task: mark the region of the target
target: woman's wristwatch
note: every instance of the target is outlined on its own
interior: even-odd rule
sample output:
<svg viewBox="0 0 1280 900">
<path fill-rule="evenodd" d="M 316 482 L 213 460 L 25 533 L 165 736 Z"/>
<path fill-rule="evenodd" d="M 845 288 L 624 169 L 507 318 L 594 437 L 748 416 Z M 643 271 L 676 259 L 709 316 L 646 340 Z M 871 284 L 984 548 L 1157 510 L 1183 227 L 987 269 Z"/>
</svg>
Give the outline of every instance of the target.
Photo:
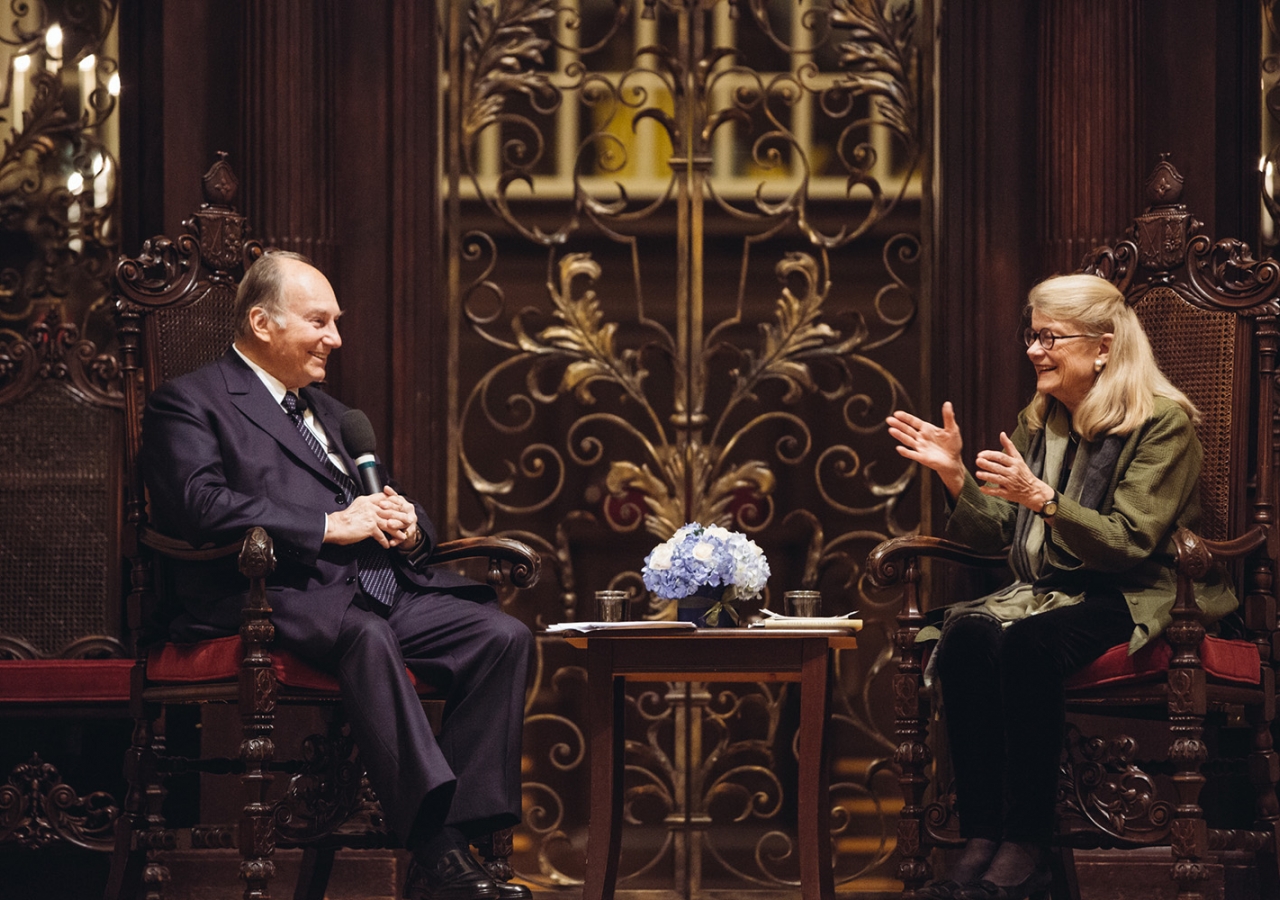
<svg viewBox="0 0 1280 900">
<path fill-rule="evenodd" d="M 1058 494 L 1056 490 L 1052 497 L 1043 504 L 1040 510 L 1034 513 L 1042 519 L 1047 519 L 1052 517 L 1056 514 L 1058 507 Z"/>
</svg>

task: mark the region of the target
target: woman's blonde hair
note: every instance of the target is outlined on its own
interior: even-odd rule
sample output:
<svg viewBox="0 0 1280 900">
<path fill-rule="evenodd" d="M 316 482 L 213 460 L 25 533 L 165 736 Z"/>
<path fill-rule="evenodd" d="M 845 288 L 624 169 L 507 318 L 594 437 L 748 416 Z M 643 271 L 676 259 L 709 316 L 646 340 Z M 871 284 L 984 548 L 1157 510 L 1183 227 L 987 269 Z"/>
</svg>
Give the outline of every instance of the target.
<svg viewBox="0 0 1280 900">
<path fill-rule="evenodd" d="M 1107 434 L 1128 435 L 1153 415 L 1155 397 L 1165 397 L 1180 405 L 1195 424 L 1200 416 L 1193 403 L 1166 378 L 1157 365 L 1150 343 L 1134 311 L 1127 305 L 1123 294 L 1107 280 L 1089 273 L 1051 277 L 1032 288 L 1028 295 L 1027 310 L 1073 325 L 1072 331 L 1113 335 L 1107 363 L 1072 417 L 1073 429 L 1087 441 Z M 1028 426 L 1034 431 L 1042 428 L 1050 398 L 1038 391 L 1028 410 Z"/>
</svg>

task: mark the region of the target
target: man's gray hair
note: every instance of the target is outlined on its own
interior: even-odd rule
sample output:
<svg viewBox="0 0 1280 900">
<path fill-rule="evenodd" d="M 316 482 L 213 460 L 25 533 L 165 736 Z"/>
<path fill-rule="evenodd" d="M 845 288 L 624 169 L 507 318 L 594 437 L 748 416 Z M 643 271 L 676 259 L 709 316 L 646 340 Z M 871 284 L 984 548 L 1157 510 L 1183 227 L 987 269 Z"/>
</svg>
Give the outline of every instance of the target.
<svg viewBox="0 0 1280 900">
<path fill-rule="evenodd" d="M 310 259 L 300 253 L 280 250 L 269 250 L 252 264 L 241 281 L 237 292 L 234 309 L 235 333 L 236 338 L 247 337 L 251 333 L 250 314 L 255 307 L 263 309 L 269 318 L 278 325 L 285 324 L 282 305 L 284 278 L 280 261 L 285 260 L 295 260 L 312 266 Z"/>
</svg>

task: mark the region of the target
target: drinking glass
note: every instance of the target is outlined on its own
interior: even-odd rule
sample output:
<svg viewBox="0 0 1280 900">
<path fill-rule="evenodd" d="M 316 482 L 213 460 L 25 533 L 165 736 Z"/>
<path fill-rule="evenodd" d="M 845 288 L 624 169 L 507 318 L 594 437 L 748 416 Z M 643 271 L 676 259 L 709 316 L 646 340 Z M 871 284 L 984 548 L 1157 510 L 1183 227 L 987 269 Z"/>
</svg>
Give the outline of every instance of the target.
<svg viewBox="0 0 1280 900">
<path fill-rule="evenodd" d="M 599 590 L 594 593 L 597 604 L 598 620 L 602 622 L 618 622 L 625 621 L 627 608 L 626 601 L 626 592 L 621 590 Z"/>
<path fill-rule="evenodd" d="M 819 591 L 807 590 L 793 590 L 784 593 L 784 610 L 787 615 L 798 617 L 814 617 L 820 615 L 821 607 L 821 595 Z"/>
</svg>

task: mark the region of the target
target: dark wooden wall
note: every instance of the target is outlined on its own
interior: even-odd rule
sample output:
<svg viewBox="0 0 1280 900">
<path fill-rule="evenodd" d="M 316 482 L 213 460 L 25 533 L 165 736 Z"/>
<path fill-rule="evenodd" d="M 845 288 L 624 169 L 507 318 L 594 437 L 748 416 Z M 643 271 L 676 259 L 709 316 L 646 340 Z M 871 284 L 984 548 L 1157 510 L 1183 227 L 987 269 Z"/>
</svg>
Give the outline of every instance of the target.
<svg viewBox="0 0 1280 900">
<path fill-rule="evenodd" d="M 430 451 L 435 398 L 441 395 L 433 335 L 442 334 L 436 184 L 436 49 L 434 4 L 371 0 L 359 4 L 302 0 L 187 0 L 178 4 L 148 0 L 122 8 L 121 54 L 126 80 L 121 103 L 123 172 L 123 251 L 135 255 L 144 239 L 156 234 L 174 234 L 200 200 L 200 176 L 223 150 L 242 179 L 238 206 L 249 215 L 256 236 L 271 244 L 309 254 L 326 271 L 345 310 L 342 349 L 330 371 L 332 392 L 371 415 L 383 451 L 407 488 L 425 499 L 442 495 L 443 469 L 439 453 Z"/>
<path fill-rule="evenodd" d="M 964 0 L 945 4 L 940 21 L 938 163 L 939 197 L 931 363 L 934 409 L 948 398 L 956 404 L 969 453 L 994 444 L 1035 389 L 1017 337 L 1025 292 L 1041 278 L 1074 268 L 1087 247 L 1116 239 L 1142 204 L 1142 182 L 1165 152 L 1188 179 L 1184 201 L 1212 233 L 1241 237 L 1257 248 L 1259 5 L 1248 0 L 1207 4 L 1189 0 Z"/>
<path fill-rule="evenodd" d="M 151 233 L 171 232 L 198 201 L 199 176 L 222 148 L 246 178 L 240 201 L 260 235 L 284 245 L 317 249 L 345 308 L 343 349 L 331 374 L 335 394 L 370 413 L 385 451 L 407 487 L 431 502 L 443 489 L 441 433 L 443 375 L 436 348 L 443 322 L 435 169 L 440 140 L 435 128 L 435 5 L 381 0 L 360 3 L 248 0 L 145 1 L 122 8 L 124 247 L 129 254 Z M 970 451 L 992 444 L 1029 396 L 1033 385 L 1016 339 L 1025 292 L 1040 278 L 1074 265 L 1082 247 L 1114 239 L 1141 202 L 1141 180 L 1165 151 L 1188 178 L 1186 203 L 1211 229 L 1255 242 L 1259 6 L 1255 0 L 1044 0 L 956 0 L 940 6 L 935 64 L 939 91 L 930 347 L 925 364 L 934 388 L 929 407 L 955 401 Z"/>
<path fill-rule="evenodd" d="M 147 235 L 174 231 L 199 200 L 199 178 L 219 150 L 228 150 L 244 181 L 240 202 L 261 238 L 313 254 L 330 275 L 345 310 L 343 347 L 330 370 L 333 393 L 369 414 L 391 466 L 444 530 L 447 447 L 444 262 L 440 234 L 436 4 L 378 0 L 358 4 L 331 0 L 146 0 L 122 8 L 124 253 L 134 254 Z M 1142 202 L 1142 179 L 1165 151 L 1188 178 L 1185 202 L 1213 233 L 1239 236 L 1256 246 L 1259 0 L 948 0 L 934 0 L 924 20 L 937 42 L 926 48 L 938 115 L 927 127 L 934 145 L 932 231 L 925 229 L 928 296 L 922 300 L 922 408 L 934 417 L 944 399 L 956 403 L 969 459 L 1010 427 L 1034 388 L 1018 338 L 1025 292 L 1042 277 L 1074 267 L 1085 247 L 1116 240 Z M 544 294 L 543 271 L 535 264 L 505 286 L 510 297 Z M 939 509 L 940 497 L 926 488 L 926 508 Z"/>
</svg>

